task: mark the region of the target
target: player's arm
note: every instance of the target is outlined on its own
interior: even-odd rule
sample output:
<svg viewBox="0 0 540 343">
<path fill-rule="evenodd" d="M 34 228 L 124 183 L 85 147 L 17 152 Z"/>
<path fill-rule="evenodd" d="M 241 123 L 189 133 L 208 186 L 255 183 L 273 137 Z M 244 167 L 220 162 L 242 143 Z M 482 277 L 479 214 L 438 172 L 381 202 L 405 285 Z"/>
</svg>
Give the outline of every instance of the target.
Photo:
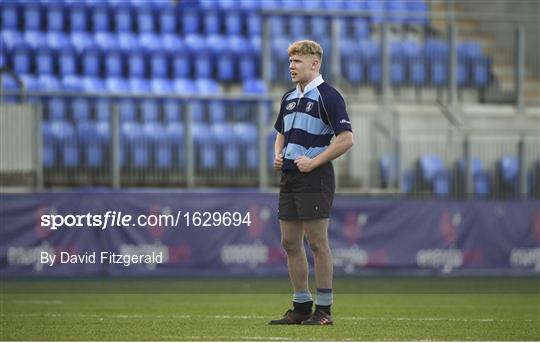
<svg viewBox="0 0 540 343">
<path fill-rule="evenodd" d="M 353 146 L 353 135 L 351 131 L 346 130 L 339 133 L 332 142 L 327 149 L 317 156 L 315 158 L 311 159 L 306 156 L 302 156 L 294 161 L 297 166 L 301 172 L 309 172 L 318 167 L 342 155 Z"/>
<path fill-rule="evenodd" d="M 284 142 L 284 135 L 278 132 L 276 135 L 275 144 L 274 146 L 275 156 L 273 165 L 275 170 L 281 170 L 283 163 L 283 157 L 282 153 Z"/>
</svg>

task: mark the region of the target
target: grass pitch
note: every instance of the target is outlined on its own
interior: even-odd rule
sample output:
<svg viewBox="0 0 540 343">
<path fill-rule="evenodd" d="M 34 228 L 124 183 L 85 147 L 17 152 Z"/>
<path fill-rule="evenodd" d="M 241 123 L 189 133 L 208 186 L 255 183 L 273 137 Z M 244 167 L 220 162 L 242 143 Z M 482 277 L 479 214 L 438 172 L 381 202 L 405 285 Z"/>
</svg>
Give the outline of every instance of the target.
<svg viewBox="0 0 540 343">
<path fill-rule="evenodd" d="M 489 340 L 540 340 L 540 282 L 538 278 L 518 279 L 368 279 L 353 278 L 336 280 L 333 312 L 335 325 L 330 327 L 268 326 L 266 321 L 280 316 L 290 305 L 291 295 L 286 291 L 289 287 L 286 279 L 232 280 L 199 280 L 121 281 L 2 282 L 0 340 L 94 340 L 167 341 L 200 340 L 244 341 L 269 340 Z"/>
</svg>

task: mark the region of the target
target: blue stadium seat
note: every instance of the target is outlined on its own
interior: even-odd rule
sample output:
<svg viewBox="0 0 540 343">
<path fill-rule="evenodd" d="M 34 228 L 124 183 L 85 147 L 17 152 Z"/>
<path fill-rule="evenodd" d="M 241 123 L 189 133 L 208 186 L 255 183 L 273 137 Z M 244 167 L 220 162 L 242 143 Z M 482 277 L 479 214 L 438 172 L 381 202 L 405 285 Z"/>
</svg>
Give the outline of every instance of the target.
<svg viewBox="0 0 540 343">
<path fill-rule="evenodd" d="M 44 44 L 40 46 L 35 50 L 35 59 L 36 73 L 42 75 L 51 75 L 55 74 L 55 64 L 54 66 L 55 56 L 54 51 L 48 45 Z"/>
<path fill-rule="evenodd" d="M 419 164 L 420 182 L 427 184 L 431 189 L 435 195 L 444 197 L 450 195 L 450 174 L 444 165 L 444 163 L 438 156 L 432 155 L 422 155 L 419 160 Z"/>
<path fill-rule="evenodd" d="M 62 2 L 60 1 L 46 0 L 48 1 L 42 1 L 44 8 L 46 16 L 46 25 L 47 31 L 52 32 L 64 32 L 67 28 L 65 24 L 66 22 L 66 14 L 64 6 Z"/>
<path fill-rule="evenodd" d="M 246 19 L 246 27 L 247 35 L 250 36 L 261 36 L 262 34 L 262 25 L 263 27 L 262 19 L 259 13 L 257 12 L 248 12 Z M 253 3 L 257 3 L 258 2 L 252 1 L 249 2 Z"/>
<path fill-rule="evenodd" d="M 393 13 L 388 17 L 388 22 L 397 24 L 401 24 L 407 22 L 407 16 L 403 15 L 408 11 L 408 7 L 406 1 L 398 0 L 387 0 L 386 3 L 386 8 L 385 8 L 388 13 Z"/>
<path fill-rule="evenodd" d="M 195 34 L 199 33 L 200 21 L 199 14 L 197 9 L 191 8 L 184 8 L 179 12 L 182 18 L 181 23 L 182 21 L 182 32 L 184 35 Z"/>
<path fill-rule="evenodd" d="M 206 124 L 198 122 L 200 123 L 194 123 L 192 127 L 192 133 L 196 148 L 196 165 L 198 169 L 207 170 L 211 169 L 215 169 L 218 167 L 219 159 L 216 143 L 210 127 Z"/>
<path fill-rule="evenodd" d="M 159 104 L 157 100 L 155 99 L 143 99 L 140 104 L 140 108 L 142 121 L 146 123 L 157 122 L 159 121 Z"/>
<path fill-rule="evenodd" d="M 472 68 L 473 66 L 472 73 L 472 78 L 474 87 L 479 88 L 485 87 L 489 84 L 491 76 L 490 77 L 491 60 L 487 57 L 484 57 L 476 59 L 471 63 L 473 63 Z"/>
<path fill-rule="evenodd" d="M 171 141 L 166 128 L 162 124 L 154 122 L 143 124 L 144 139 L 146 144 L 146 150 L 150 149 L 154 157 L 155 165 L 156 167 L 161 169 L 170 168 L 173 164 L 173 153 Z"/>
<path fill-rule="evenodd" d="M 51 123 L 50 129 L 53 135 L 55 142 L 55 147 L 59 153 L 61 160 L 61 165 L 66 168 L 76 168 L 79 164 L 79 153 L 75 131 L 73 127 L 70 123 L 63 121 L 55 121 Z"/>
<path fill-rule="evenodd" d="M 106 89 L 105 84 L 100 78 L 89 76 L 87 76 L 82 78 L 82 80 L 83 88 L 85 92 L 94 93 L 100 93 L 105 92 Z"/>
<path fill-rule="evenodd" d="M 60 97 L 54 97 L 47 100 L 48 116 L 49 121 L 67 121 L 67 110 L 66 103 L 64 99 Z"/>
<path fill-rule="evenodd" d="M 1 38 L 1 42 L 7 51 L 11 51 L 15 48 L 14 47 L 22 43 L 24 44 L 23 40 L 23 36 L 20 32 L 12 30 L 9 30 L 5 29 L 7 30 L 3 30 L 0 32 Z"/>
<path fill-rule="evenodd" d="M 222 123 L 226 121 L 226 115 L 227 111 L 226 104 L 224 101 L 218 100 L 213 100 L 209 101 L 208 106 L 209 118 L 211 123 Z"/>
<path fill-rule="evenodd" d="M 94 32 L 107 32 L 111 31 L 110 13 L 109 8 L 107 3 L 103 1 L 87 0 L 85 1 L 90 9 L 91 16 L 92 26 Z"/>
<path fill-rule="evenodd" d="M 264 81 L 265 80 L 259 79 L 247 79 L 243 81 L 243 93 L 246 94 L 265 94 L 268 90 Z"/>
<path fill-rule="evenodd" d="M 10 74 L 5 73 L 2 77 L 1 83 L 0 86 L 5 90 L 11 92 L 17 92 L 21 90 L 21 89 L 16 79 Z M 19 100 L 17 96 L 15 95 L 3 95 L 3 98 L 0 100 L 10 103 L 15 103 Z M 27 75 L 23 75 L 21 78 L 23 82 L 26 81 L 22 78 L 27 76 Z"/>
<path fill-rule="evenodd" d="M 86 122 L 91 120 L 91 113 L 92 109 L 91 104 L 91 100 L 86 97 L 77 97 L 72 100 L 72 111 L 73 119 L 75 123 L 79 123 Z"/>
<path fill-rule="evenodd" d="M 22 41 L 14 45 L 12 52 L 12 61 L 13 71 L 18 74 L 27 74 L 32 73 L 32 65 L 31 63 L 32 51 L 29 45 Z"/>
<path fill-rule="evenodd" d="M 153 93 L 157 94 L 161 94 L 174 93 L 174 85 L 172 81 L 168 79 L 164 78 L 154 78 L 150 80 L 150 88 Z"/>
<path fill-rule="evenodd" d="M 378 86 L 381 82 L 382 74 L 381 68 L 380 57 L 381 52 L 379 43 L 369 39 L 360 41 L 360 56 L 362 60 L 368 67 L 368 78 L 370 83 Z"/>
<path fill-rule="evenodd" d="M 203 94 L 217 94 L 220 92 L 220 88 L 218 83 L 215 80 L 211 79 L 199 78 L 195 80 L 196 90 L 197 88 L 198 93 Z"/>
<path fill-rule="evenodd" d="M 100 98 L 96 100 L 95 105 L 95 116 L 97 121 L 99 122 L 108 123 L 111 119 L 111 101 L 108 99 L 102 98 Z"/>
<path fill-rule="evenodd" d="M 220 123 L 222 124 L 214 124 L 212 127 L 213 133 L 217 143 L 221 146 L 222 151 L 221 152 L 223 161 L 223 165 L 226 169 L 231 170 L 237 170 L 241 168 L 241 147 L 237 138 L 234 131 L 234 127 L 230 124 Z"/>
<path fill-rule="evenodd" d="M 74 48 L 70 46 L 60 49 L 58 52 L 58 60 L 59 74 L 62 76 L 70 75 L 74 75 L 78 73 L 78 60 L 79 58 Z"/>
<path fill-rule="evenodd" d="M 236 138 L 240 144 L 241 153 L 242 157 L 242 165 L 248 169 L 253 170 L 257 169 L 259 164 L 258 157 L 258 146 L 257 142 L 258 136 L 258 131 L 256 125 L 249 123 L 236 123 L 234 126 L 234 133 Z"/>
<path fill-rule="evenodd" d="M 94 168 L 102 167 L 105 163 L 104 153 L 103 149 L 104 149 L 98 129 L 98 124 L 92 122 L 87 121 L 76 123 L 76 131 L 78 140 L 83 152 L 84 165 L 87 167 Z"/>
<path fill-rule="evenodd" d="M 44 91 L 59 91 L 63 88 L 62 87 L 60 80 L 55 76 L 51 75 L 39 75 L 37 79 L 38 82 L 41 90 Z"/>
<path fill-rule="evenodd" d="M 84 91 L 83 78 L 77 75 L 66 75 L 61 77 L 62 90 L 69 92 L 80 92 Z"/>
<path fill-rule="evenodd" d="M 406 20 L 409 24 L 426 25 L 429 21 L 428 16 L 429 10 L 424 0 L 408 0 L 406 3 L 407 10 L 415 16 L 409 16 Z"/>
<path fill-rule="evenodd" d="M 131 3 L 127 1 L 119 1 L 111 5 L 114 19 L 114 25 L 116 33 L 130 33 L 134 31 L 133 18 Z"/>
<path fill-rule="evenodd" d="M 158 3 L 163 7 L 157 8 L 158 14 L 157 12 L 159 26 L 159 30 L 161 34 L 175 34 L 177 30 L 178 23 L 177 22 L 177 18 L 175 10 L 172 6 L 172 2 L 162 2 L 164 1 Z M 168 5 L 168 7 L 164 7 L 163 5 Z"/>
<path fill-rule="evenodd" d="M 35 49 L 42 45 L 43 45 L 43 43 L 47 41 L 47 34 L 43 32 L 39 31 L 26 31 L 24 34 L 24 41 L 33 49 Z"/>
<path fill-rule="evenodd" d="M 267 20 L 271 21 L 269 27 L 270 25 L 271 36 L 273 37 L 277 37 L 286 35 L 286 21 L 284 17 L 275 15 L 270 15 Z"/>
<path fill-rule="evenodd" d="M 242 18 L 244 14 L 238 11 L 228 11 L 226 12 L 225 13 L 225 33 L 228 35 L 239 35 L 243 34 L 243 22 Z"/>
<path fill-rule="evenodd" d="M 220 14 L 217 9 L 212 11 L 205 12 L 205 13 L 203 21 L 204 28 L 204 32 L 207 36 L 220 34 L 221 30 L 221 19 Z"/>
<path fill-rule="evenodd" d="M 154 16 L 155 14 L 154 12 L 155 10 L 151 1 L 136 1 L 137 5 L 135 8 L 135 15 L 138 29 L 139 33 L 151 33 L 156 32 L 156 24 Z"/>
<path fill-rule="evenodd" d="M 505 194 L 518 194 L 519 190 L 519 161 L 517 157 L 510 155 L 503 155 L 497 163 L 498 181 L 500 184 L 500 193 L 504 195 Z"/>
<path fill-rule="evenodd" d="M 472 183 L 473 181 L 472 189 L 474 196 L 484 197 L 488 196 L 491 192 L 491 177 L 489 172 L 484 169 L 482 160 L 477 157 L 473 157 L 471 161 Z M 458 162 L 459 170 L 462 176 L 462 180 L 466 180 L 467 174 L 466 176 L 465 160 L 461 158 Z"/>
<path fill-rule="evenodd" d="M 150 148 L 148 143 L 145 138 L 146 138 L 142 125 L 134 122 L 123 122 L 121 125 L 122 148 L 124 156 L 121 162 L 122 165 L 129 165 L 138 169 L 150 167 Z"/>
<path fill-rule="evenodd" d="M 86 5 L 84 1 L 70 1 L 67 5 L 69 13 L 69 19 L 71 32 L 84 32 L 89 31 L 89 29 Z"/>
<path fill-rule="evenodd" d="M 41 4 L 36 1 L 22 1 L 21 4 L 21 9 L 23 14 L 24 22 L 24 31 L 40 31 L 42 28 L 42 11 Z"/>
<path fill-rule="evenodd" d="M 132 77 L 128 79 L 129 87 L 130 92 L 135 93 L 142 94 L 146 94 L 150 92 L 150 85 L 147 79 L 135 77 Z"/>
<path fill-rule="evenodd" d="M 208 37 L 207 42 L 208 46 L 212 47 L 212 55 L 215 56 L 216 64 L 216 76 L 219 81 L 224 82 L 228 82 L 233 80 L 237 76 L 236 67 L 236 58 L 235 54 L 229 46 L 227 37 L 219 35 L 213 35 Z"/>
<path fill-rule="evenodd" d="M 165 99 L 163 103 L 163 108 L 164 122 L 168 124 L 173 123 L 179 123 L 183 121 L 183 113 L 182 104 L 180 100 L 172 99 Z"/>
<path fill-rule="evenodd" d="M 422 50 L 420 43 L 415 40 L 410 39 L 402 41 L 403 54 L 406 62 L 409 78 L 410 83 L 415 86 L 420 86 L 425 84 L 426 80 L 425 65 L 423 57 Z"/>
<path fill-rule="evenodd" d="M 185 142 L 184 127 L 182 123 L 176 122 L 169 122 L 166 127 L 166 134 L 170 141 L 172 145 L 173 157 L 173 163 L 175 166 L 182 167 L 186 165 L 185 146 Z"/>
<path fill-rule="evenodd" d="M 179 78 L 181 79 L 175 79 L 173 82 L 174 89 L 176 93 L 181 94 L 196 94 L 197 92 L 197 85 L 190 79 L 183 79 Z"/>
<path fill-rule="evenodd" d="M 42 158 L 42 163 L 44 168 L 51 168 L 55 166 L 57 162 L 56 163 L 57 156 L 55 148 L 55 139 L 54 134 L 52 131 L 52 126 L 50 122 L 42 122 L 42 137 L 43 141 Z"/>
<path fill-rule="evenodd" d="M 146 55 L 143 49 L 136 48 L 131 50 L 128 54 L 126 54 L 127 59 L 128 71 L 128 75 L 131 77 L 138 77 L 142 78 L 145 77 L 146 69 Z"/>
<path fill-rule="evenodd" d="M 169 73 L 169 56 L 165 50 L 158 50 L 150 53 L 149 56 L 150 62 L 150 76 L 153 78 L 164 78 L 168 77 Z"/>
<path fill-rule="evenodd" d="M 19 22 L 18 23 L 19 15 L 19 7 L 18 3 L 12 1 L 2 2 L 2 6 L 0 6 L 1 16 L 2 27 L 2 31 L 7 30 L 17 30 Z"/>
<path fill-rule="evenodd" d="M 107 91 L 114 93 L 126 93 L 131 91 L 130 85 L 128 81 L 124 78 L 118 77 L 107 77 L 105 80 L 105 86 Z"/>
<path fill-rule="evenodd" d="M 94 46 L 90 46 L 85 49 L 84 50 L 81 56 L 82 58 L 82 69 L 83 75 L 88 76 L 92 76 L 96 77 L 101 75 L 101 61 L 100 57 L 101 55 L 98 48 L 95 44 Z"/>
<path fill-rule="evenodd" d="M 393 157 L 389 155 L 384 155 L 379 158 L 379 167 L 380 187 L 386 188 L 390 186 L 394 179 L 396 175 L 395 163 Z"/>
<path fill-rule="evenodd" d="M 360 45 L 354 39 L 344 38 L 343 37 L 341 47 L 341 53 L 343 74 L 350 83 L 354 85 L 358 85 L 364 82 L 366 78 L 365 71 L 365 65 L 363 60 L 360 56 Z"/>
<path fill-rule="evenodd" d="M 201 36 L 195 35 L 191 35 L 186 37 L 185 42 L 187 49 L 195 55 L 197 56 L 194 62 L 194 66 L 195 78 L 213 78 L 213 58 L 212 54 L 211 47 L 207 46 L 205 40 Z"/>
<path fill-rule="evenodd" d="M 448 73 L 448 58 L 449 54 L 447 42 L 437 39 L 427 39 L 424 44 L 424 56 L 429 65 L 430 75 L 430 80 L 431 84 L 438 86 L 442 86 L 447 83 Z"/>
<path fill-rule="evenodd" d="M 115 49 L 109 49 L 108 51 L 104 51 L 105 75 L 109 77 L 120 77 L 124 75 L 124 56 L 121 50 L 119 48 Z"/>
<path fill-rule="evenodd" d="M 78 53 L 81 53 L 85 51 L 90 48 L 99 49 L 95 42 L 93 35 L 87 32 L 74 32 L 70 34 L 69 38 L 71 45 L 75 48 Z"/>
</svg>

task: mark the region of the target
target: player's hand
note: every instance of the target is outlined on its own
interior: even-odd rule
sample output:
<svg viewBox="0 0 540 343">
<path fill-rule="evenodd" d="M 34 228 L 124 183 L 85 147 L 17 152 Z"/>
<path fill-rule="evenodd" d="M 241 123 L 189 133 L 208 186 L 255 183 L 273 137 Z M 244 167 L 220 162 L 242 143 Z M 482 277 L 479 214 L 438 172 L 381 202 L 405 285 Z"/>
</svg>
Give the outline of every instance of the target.
<svg viewBox="0 0 540 343">
<path fill-rule="evenodd" d="M 274 168 L 276 171 L 280 171 L 282 169 L 283 163 L 283 155 L 280 153 L 275 156 L 273 164 Z"/>
<path fill-rule="evenodd" d="M 315 165 L 314 160 L 306 156 L 302 156 L 293 161 L 295 164 L 301 172 L 305 173 L 307 172 L 311 172 L 315 167 Z"/>
</svg>

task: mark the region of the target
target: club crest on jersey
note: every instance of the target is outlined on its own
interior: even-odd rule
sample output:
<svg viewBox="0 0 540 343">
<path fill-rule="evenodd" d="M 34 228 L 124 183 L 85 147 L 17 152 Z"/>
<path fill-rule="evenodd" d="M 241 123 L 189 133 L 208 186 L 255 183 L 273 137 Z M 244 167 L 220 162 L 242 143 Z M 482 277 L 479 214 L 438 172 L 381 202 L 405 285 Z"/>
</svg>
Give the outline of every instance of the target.
<svg viewBox="0 0 540 343">
<path fill-rule="evenodd" d="M 297 105 L 296 104 L 295 102 L 293 102 L 289 103 L 286 107 L 286 110 L 290 110 L 295 109 L 293 108 Z"/>
<path fill-rule="evenodd" d="M 308 112 L 313 108 L 314 103 L 312 102 L 308 102 L 305 109 L 307 113 Z"/>
</svg>

